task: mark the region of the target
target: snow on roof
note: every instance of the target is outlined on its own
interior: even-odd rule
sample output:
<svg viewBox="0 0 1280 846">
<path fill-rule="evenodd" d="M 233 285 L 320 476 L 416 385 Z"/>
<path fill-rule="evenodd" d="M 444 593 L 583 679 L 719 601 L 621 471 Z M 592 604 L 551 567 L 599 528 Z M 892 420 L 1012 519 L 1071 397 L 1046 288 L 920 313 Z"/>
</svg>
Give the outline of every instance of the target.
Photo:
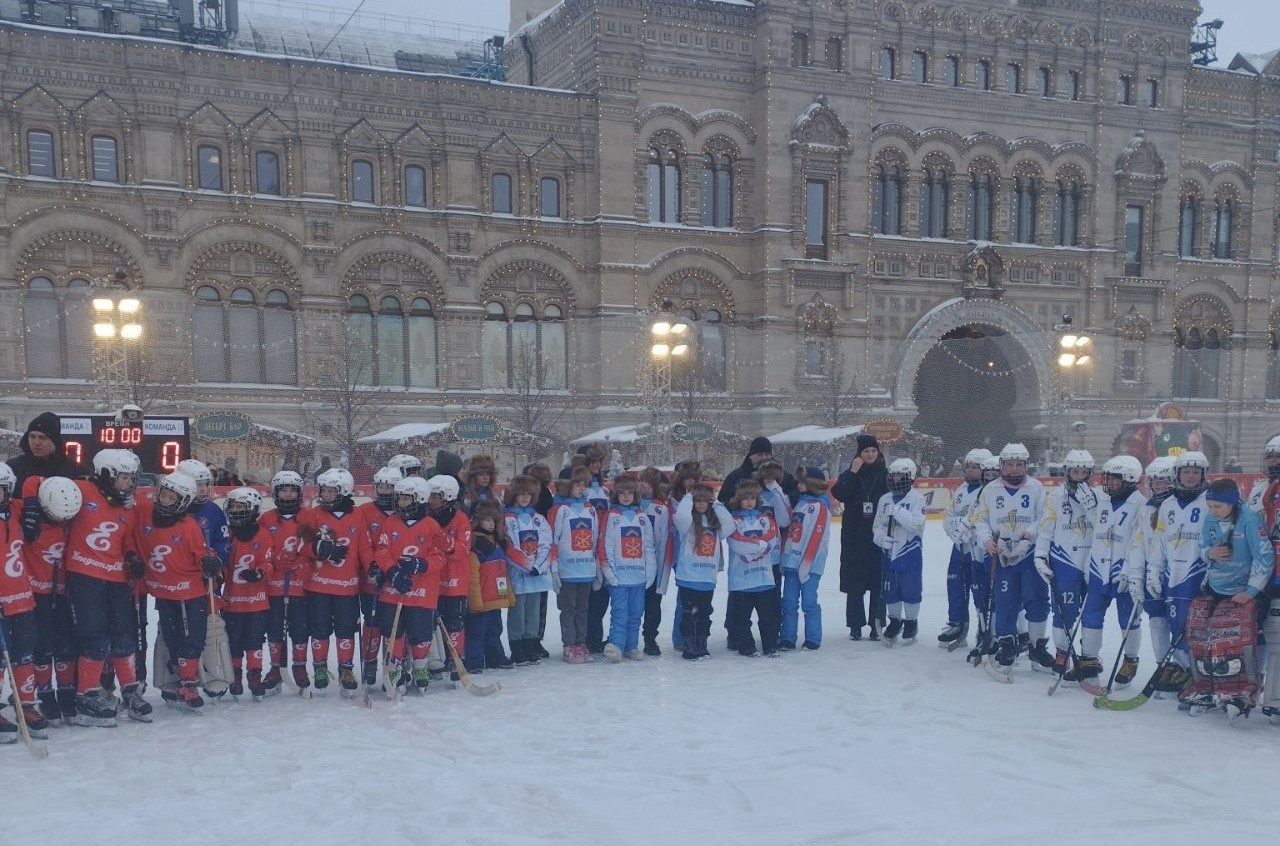
<svg viewBox="0 0 1280 846">
<path fill-rule="evenodd" d="M 570 445 L 575 446 L 587 445 L 604 442 L 621 443 L 631 443 L 643 438 L 649 427 L 649 423 L 643 423 L 611 427 L 593 432 L 570 441 Z"/>
<path fill-rule="evenodd" d="M 1254 53 L 1238 52 L 1228 66 L 1228 70 L 1247 70 L 1256 75 L 1262 74 L 1270 63 L 1280 54 L 1280 50 L 1273 50 L 1265 53 Z"/>
<path fill-rule="evenodd" d="M 768 437 L 775 447 L 781 444 L 798 444 L 833 443 L 844 438 L 853 437 L 863 432 L 863 425 L 830 428 L 816 425 L 805 425 L 783 431 Z"/>
<path fill-rule="evenodd" d="M 407 29 L 378 29 L 366 26 L 342 26 L 340 22 L 321 22 L 290 17 L 258 13 L 250 8 L 241 12 L 240 28 L 230 47 L 258 52 L 394 68 L 398 68 L 397 54 L 440 60 L 440 66 L 429 69 L 439 71 L 460 68 L 468 59 L 480 57 L 481 49 L 479 43 L 433 36 Z"/>
<path fill-rule="evenodd" d="M 409 423 L 395 426 L 378 433 L 358 439 L 357 443 L 367 445 L 394 443 L 415 438 L 426 438 L 449 429 L 451 424 L 447 423 Z"/>
</svg>

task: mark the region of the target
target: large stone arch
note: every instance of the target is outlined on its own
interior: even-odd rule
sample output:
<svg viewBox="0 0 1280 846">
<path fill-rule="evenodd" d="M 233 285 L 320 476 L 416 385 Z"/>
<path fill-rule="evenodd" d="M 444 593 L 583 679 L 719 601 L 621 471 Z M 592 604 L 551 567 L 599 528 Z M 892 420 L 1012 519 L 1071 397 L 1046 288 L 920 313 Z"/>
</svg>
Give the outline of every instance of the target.
<svg viewBox="0 0 1280 846">
<path fill-rule="evenodd" d="M 939 304 L 916 323 L 896 351 L 892 367 L 895 374 L 892 391 L 895 410 L 907 413 L 916 412 L 913 390 L 918 371 L 928 353 L 944 335 L 959 328 L 972 325 L 990 327 L 1004 332 L 1030 363 L 1030 367 L 1022 368 L 1014 375 L 1018 392 L 1018 401 L 1015 408 L 1027 416 L 1048 406 L 1051 388 L 1051 371 L 1049 340 L 1042 328 L 1025 312 L 1013 306 L 996 300 L 955 298 Z"/>
</svg>

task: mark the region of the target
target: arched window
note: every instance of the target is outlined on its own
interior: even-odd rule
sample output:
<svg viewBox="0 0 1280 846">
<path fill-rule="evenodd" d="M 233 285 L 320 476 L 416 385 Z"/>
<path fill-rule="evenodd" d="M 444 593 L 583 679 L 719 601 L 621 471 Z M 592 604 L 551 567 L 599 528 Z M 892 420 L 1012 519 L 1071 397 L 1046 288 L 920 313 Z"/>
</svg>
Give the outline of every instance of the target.
<svg viewBox="0 0 1280 846">
<path fill-rule="evenodd" d="M 995 180 L 992 174 L 975 172 L 971 175 L 966 207 L 969 224 L 969 238 L 973 240 L 988 241 L 992 239 L 994 228 L 994 202 Z"/>
<path fill-rule="evenodd" d="M 708 308 L 699 326 L 698 355 L 703 374 L 703 379 L 709 391 L 726 391 L 726 341 L 722 316 L 718 310 Z"/>
<path fill-rule="evenodd" d="M 425 168 L 415 165 L 409 165 L 404 168 L 404 206 L 427 208 L 426 172 Z"/>
<path fill-rule="evenodd" d="M 1181 398 L 1218 398 L 1219 392 L 1221 353 L 1231 332 L 1221 309 L 1202 301 L 1188 303 L 1178 309 L 1174 322 L 1174 347 L 1172 381 L 1172 395 Z"/>
<path fill-rule="evenodd" d="M 267 195 L 281 195 L 279 160 L 278 154 L 272 151 L 262 150 L 255 153 L 255 174 L 254 187 L 255 193 Z"/>
<path fill-rule="evenodd" d="M 902 170 L 898 165 L 882 164 L 876 166 L 874 175 L 872 216 L 874 233 L 899 236 L 901 230 Z"/>
<path fill-rule="evenodd" d="M 92 179 L 96 181 L 109 182 L 119 182 L 118 147 L 116 139 L 110 136 L 100 135 L 94 135 L 91 139 L 90 151 Z"/>
<path fill-rule="evenodd" d="M 491 198 L 492 212 L 496 214 L 513 214 L 513 202 L 512 179 L 509 174 L 499 172 L 491 175 Z"/>
<path fill-rule="evenodd" d="M 368 297 L 362 294 L 353 294 L 348 299 L 346 318 L 347 353 L 352 381 L 357 384 L 397 387 L 418 387 L 433 388 L 438 385 L 436 331 L 433 309 L 425 297 L 412 298 L 407 312 L 398 296 L 386 295 L 379 298 L 376 314 Z"/>
<path fill-rule="evenodd" d="M 557 179 L 550 177 L 542 177 L 539 183 L 539 213 L 541 217 L 556 218 L 561 217 L 560 184 Z"/>
<path fill-rule="evenodd" d="M 678 150 L 654 147 L 649 150 L 649 159 L 647 167 L 647 189 L 649 218 L 651 222 L 680 223 L 681 189 L 681 179 Z"/>
<path fill-rule="evenodd" d="M 193 357 L 196 380 L 200 382 L 257 384 L 297 384 L 295 323 L 288 295 L 283 289 L 272 289 L 262 304 L 252 289 L 243 286 L 234 288 L 229 297 L 224 300 L 219 290 L 210 284 L 197 288 L 192 320 L 193 334 Z"/>
<path fill-rule="evenodd" d="M 709 154 L 704 156 L 700 185 L 701 197 L 701 225 L 708 227 L 728 228 L 732 226 L 733 181 L 732 160 L 728 154 Z"/>
<path fill-rule="evenodd" d="M 24 348 L 27 378 L 58 378 L 89 379 L 93 377 L 91 339 L 91 321 L 89 301 L 90 284 L 82 279 L 71 280 L 65 287 L 56 286 L 49 277 L 37 276 L 28 281 L 23 303 Z"/>
<path fill-rule="evenodd" d="M 913 52 L 912 57 L 912 76 L 914 82 L 922 84 L 929 82 L 929 58 L 927 52 L 918 50 Z"/>
<path fill-rule="evenodd" d="M 984 91 L 991 91 L 991 74 L 992 68 L 990 60 L 978 60 L 975 69 L 975 84 L 978 89 Z"/>
<path fill-rule="evenodd" d="M 1019 64 L 1015 62 L 1011 62 L 1006 65 L 1006 87 L 1008 92 L 1012 94 L 1023 94 L 1021 68 Z"/>
<path fill-rule="evenodd" d="M 371 161 L 360 159 L 351 162 L 350 188 L 351 200 L 355 202 L 368 203 L 375 203 L 375 169 Z"/>
<path fill-rule="evenodd" d="M 1181 201 L 1179 211 L 1179 235 L 1178 240 L 1179 256 L 1186 258 L 1196 257 L 1198 250 L 1199 242 L 1200 200 L 1198 196 L 1187 194 Z"/>
<path fill-rule="evenodd" d="M 48 177 L 53 178 L 57 176 L 57 161 L 55 153 L 54 137 L 50 132 L 42 130 L 29 130 L 26 135 L 27 141 L 27 175 Z"/>
<path fill-rule="evenodd" d="M 540 318 L 533 304 L 526 302 L 517 303 L 509 317 L 506 306 L 498 302 L 488 302 L 486 306 L 485 320 L 482 332 L 483 378 L 486 387 L 514 390 L 519 393 L 534 390 L 556 390 L 566 388 L 566 335 L 563 309 L 555 304 L 545 305 Z"/>
<path fill-rule="evenodd" d="M 894 48 L 885 46 L 881 48 L 879 59 L 879 75 L 885 79 L 895 79 L 896 66 L 896 54 Z"/>
<path fill-rule="evenodd" d="M 943 81 L 945 85 L 952 87 L 957 87 L 961 85 L 960 66 L 960 60 L 958 56 L 951 55 L 944 58 L 943 75 Z"/>
<path fill-rule="evenodd" d="M 832 71 L 839 72 L 844 69 L 843 57 L 844 59 L 843 40 L 837 36 L 831 36 L 826 39 L 825 46 L 825 56 L 827 64 L 827 68 Z"/>
<path fill-rule="evenodd" d="M 1234 204 L 1230 198 L 1221 198 L 1216 201 L 1212 241 L 1213 249 L 1213 258 L 1218 259 L 1231 259 L 1233 255 L 1233 242 Z"/>
<path fill-rule="evenodd" d="M 201 190 L 224 191 L 222 154 L 220 148 L 210 145 L 200 145 L 197 149 L 197 185 Z"/>
<path fill-rule="evenodd" d="M 1054 243 L 1059 246 L 1080 246 L 1079 230 L 1081 193 L 1079 182 L 1069 179 L 1060 179 L 1057 183 L 1057 194 L 1054 209 Z"/>
<path fill-rule="evenodd" d="M 1013 201 L 1012 240 L 1016 243 L 1035 243 L 1037 234 L 1037 214 L 1039 198 L 1039 180 L 1033 177 L 1022 176 L 1016 178 L 1013 191 Z"/>
<path fill-rule="evenodd" d="M 926 169 L 920 197 L 921 209 L 920 215 L 921 225 L 921 233 L 922 237 L 945 238 L 950 237 L 949 226 L 950 186 L 949 174 L 945 171 L 935 168 Z"/>
</svg>

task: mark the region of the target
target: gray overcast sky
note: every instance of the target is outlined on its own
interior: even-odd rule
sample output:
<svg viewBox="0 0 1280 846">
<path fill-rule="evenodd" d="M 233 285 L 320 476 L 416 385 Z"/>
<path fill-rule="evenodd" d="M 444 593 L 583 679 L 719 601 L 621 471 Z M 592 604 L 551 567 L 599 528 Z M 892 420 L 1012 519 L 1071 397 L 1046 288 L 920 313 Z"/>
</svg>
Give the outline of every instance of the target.
<svg viewBox="0 0 1280 846">
<path fill-rule="evenodd" d="M 1280 4 L 1275 0 L 1200 0 L 1205 11 L 1202 20 L 1221 18 L 1226 22 L 1219 35 L 1219 54 L 1221 64 L 1225 66 L 1237 51 L 1259 53 L 1280 48 Z M 509 15 L 508 0 L 365 0 L 361 13 L 403 15 L 424 19 L 461 24 L 498 34 L 505 33 Z M 320 5 L 351 10 L 359 6 L 361 0 L 328 0 Z M 241 0 L 265 12 L 275 5 L 276 0 Z M 300 0 L 277 0 L 289 6 Z"/>
</svg>

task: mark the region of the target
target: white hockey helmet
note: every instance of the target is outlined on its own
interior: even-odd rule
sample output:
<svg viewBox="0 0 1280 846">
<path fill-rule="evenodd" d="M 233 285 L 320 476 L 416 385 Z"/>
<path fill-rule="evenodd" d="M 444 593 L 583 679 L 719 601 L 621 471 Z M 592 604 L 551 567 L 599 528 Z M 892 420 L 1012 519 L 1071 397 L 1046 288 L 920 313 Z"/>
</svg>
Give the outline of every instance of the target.
<svg viewBox="0 0 1280 846">
<path fill-rule="evenodd" d="M 318 475 L 316 480 L 318 488 L 322 491 L 326 488 L 331 488 L 337 491 L 337 499 L 350 497 L 354 490 L 354 480 L 349 471 L 339 468 L 331 468 Z"/>
<path fill-rule="evenodd" d="M 95 454 L 92 462 L 98 487 L 107 496 L 117 498 L 125 504 L 131 503 L 136 488 L 137 476 L 140 471 L 140 461 L 132 451 L 124 449 L 104 449 Z M 130 483 L 125 489 L 117 486 L 117 479 L 126 478 Z"/>
<path fill-rule="evenodd" d="M 1129 455 L 1118 455 L 1107 460 L 1102 467 L 1102 473 L 1104 477 L 1117 477 L 1127 485 L 1136 485 L 1143 472 L 1142 466 L 1138 459 Z"/>
<path fill-rule="evenodd" d="M 281 470 L 274 475 L 270 482 L 272 497 L 277 511 L 285 515 L 296 514 L 301 509 L 304 480 L 299 473 L 289 470 Z M 287 487 L 296 488 L 296 496 L 291 499 L 285 500 L 280 499 L 280 491 Z"/>
<path fill-rule="evenodd" d="M 1276 435 L 1267 441 L 1264 448 L 1263 461 L 1263 470 L 1271 481 L 1280 480 L 1280 435 Z"/>
<path fill-rule="evenodd" d="M 154 510 L 163 517 L 175 518 L 179 517 L 186 512 L 196 498 L 198 486 L 196 481 L 186 474 L 179 470 L 161 477 L 157 482 L 157 491 L 154 498 Z M 166 503 L 161 494 L 166 491 L 172 493 L 175 498 L 173 503 Z"/>
<path fill-rule="evenodd" d="M 973 465 L 981 467 L 986 460 L 992 457 L 990 450 L 983 448 L 976 448 L 968 451 L 965 456 L 963 464 L 968 465 Z"/>
<path fill-rule="evenodd" d="M 395 505 L 397 510 L 402 518 L 409 521 L 422 519 L 426 514 L 427 507 L 433 488 L 429 481 L 419 476 L 408 476 L 396 482 L 393 496 L 396 501 Z M 401 507 L 399 501 L 400 497 L 412 497 L 410 505 Z"/>
<path fill-rule="evenodd" d="M 1178 455 L 1174 461 L 1173 470 L 1173 485 L 1176 490 L 1184 492 L 1198 492 L 1206 487 L 1209 464 L 1208 460 L 1204 453 L 1197 451 L 1187 451 Z M 1198 483 L 1194 485 L 1185 485 L 1182 480 L 1182 469 L 1193 468 L 1200 470 Z"/>
<path fill-rule="evenodd" d="M 428 482 L 431 492 L 440 494 L 442 500 L 446 503 L 455 502 L 460 491 L 459 483 L 455 477 L 445 474 L 440 474 L 430 478 Z"/>
<path fill-rule="evenodd" d="M 917 465 L 909 458 L 898 458 L 890 463 L 887 470 L 887 486 L 892 493 L 897 496 L 903 496 L 910 490 L 918 472 Z"/>
<path fill-rule="evenodd" d="M 1269 456 L 1280 456 L 1280 434 L 1269 439 L 1264 446 L 1264 457 Z"/>
<path fill-rule="evenodd" d="M 1024 444 L 1016 442 L 1006 443 L 999 455 L 1000 462 L 1015 461 L 1021 460 L 1025 462 L 1030 460 L 1030 453 Z"/>
<path fill-rule="evenodd" d="M 246 526 L 250 525 L 256 521 L 260 515 L 263 502 L 263 495 L 254 488 L 246 487 L 238 487 L 227 494 L 225 507 L 229 525 L 233 527 Z M 233 509 L 233 505 L 242 505 L 243 509 Z"/>
<path fill-rule="evenodd" d="M 1001 463 L 998 456 L 993 455 L 982 463 L 982 482 L 989 482 L 999 478 L 1001 470 Z"/>
<path fill-rule="evenodd" d="M 1161 479 L 1171 482 L 1173 478 L 1175 462 L 1174 458 L 1170 456 L 1159 456 L 1152 460 L 1146 467 L 1145 472 L 1149 482 L 1153 479 Z"/>
<path fill-rule="evenodd" d="M 398 473 L 400 478 L 417 475 L 420 475 L 423 467 L 422 461 L 413 455 L 405 454 L 398 454 L 391 457 L 388 461 L 386 466 L 394 470 Z"/>
<path fill-rule="evenodd" d="M 1086 469 L 1092 472 L 1095 466 L 1095 461 L 1091 453 L 1086 450 L 1080 449 L 1075 449 L 1068 452 L 1063 461 L 1062 464 L 1064 470 L 1078 469 Z"/>
<path fill-rule="evenodd" d="M 208 501 L 210 490 L 213 483 L 213 473 L 204 462 L 196 459 L 186 459 L 177 464 L 175 472 L 183 473 L 195 483 L 196 490 L 193 502 L 199 504 Z"/>
<path fill-rule="evenodd" d="M 396 497 L 395 486 L 404 478 L 421 478 L 413 475 L 408 476 L 402 475 L 401 471 L 390 466 L 386 466 L 375 472 L 373 478 L 374 499 L 378 508 L 384 511 L 392 511 L 396 506 Z"/>
<path fill-rule="evenodd" d="M 6 498 L 13 495 L 17 480 L 16 475 L 8 464 L 4 462 L 0 462 L 0 488 L 5 491 Z"/>
<path fill-rule="evenodd" d="M 38 497 L 42 509 L 49 520 L 60 523 L 66 522 L 78 514 L 83 504 L 83 495 L 74 481 L 61 477 L 47 477 L 39 484 Z"/>
</svg>

